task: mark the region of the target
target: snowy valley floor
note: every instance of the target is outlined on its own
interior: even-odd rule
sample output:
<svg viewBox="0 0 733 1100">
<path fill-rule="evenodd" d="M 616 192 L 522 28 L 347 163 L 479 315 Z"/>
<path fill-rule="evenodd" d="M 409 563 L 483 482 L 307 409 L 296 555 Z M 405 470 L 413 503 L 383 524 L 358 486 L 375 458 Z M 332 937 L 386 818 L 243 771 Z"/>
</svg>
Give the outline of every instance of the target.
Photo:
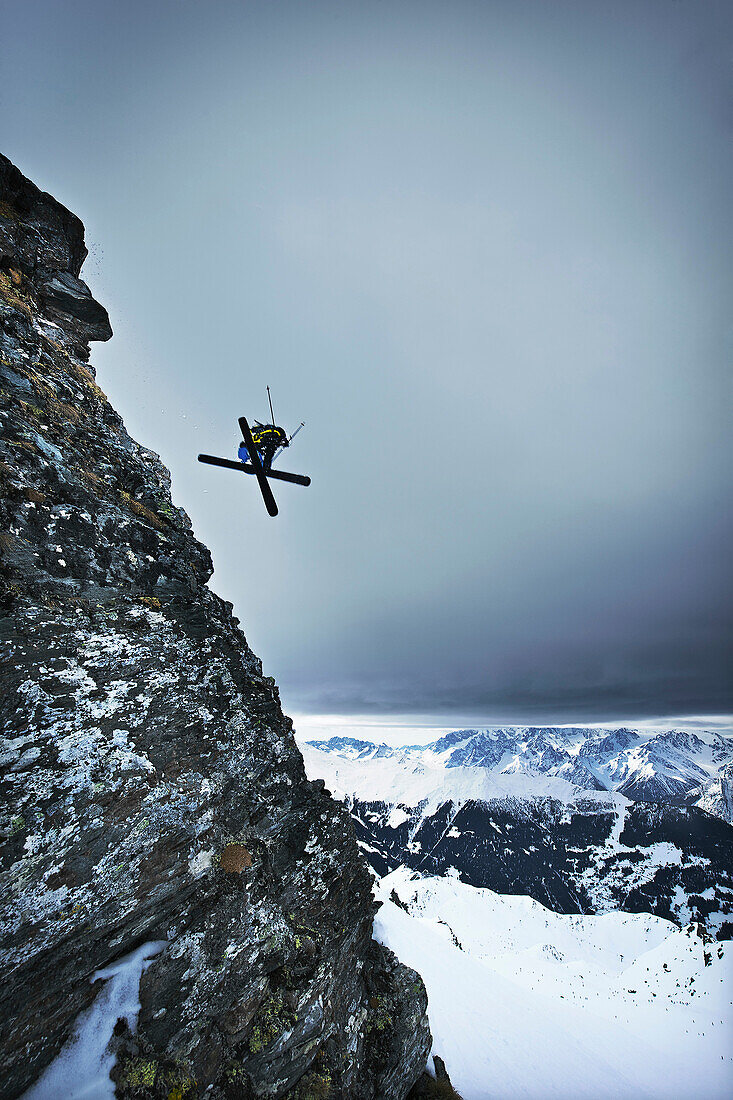
<svg viewBox="0 0 733 1100">
<path fill-rule="evenodd" d="M 376 885 L 376 896 L 384 903 L 375 918 L 374 935 L 423 976 L 427 989 L 435 1052 L 445 1059 L 453 1084 L 466 1100 L 674 1100 L 722 1100 L 733 1095 L 733 951 L 730 944 L 705 943 L 692 931 L 681 931 L 669 921 L 644 914 L 613 912 L 595 916 L 566 916 L 553 913 L 528 897 L 501 895 L 447 878 L 410 878 L 410 872 L 399 868 Z M 409 912 L 389 900 L 393 889 Z"/>
</svg>

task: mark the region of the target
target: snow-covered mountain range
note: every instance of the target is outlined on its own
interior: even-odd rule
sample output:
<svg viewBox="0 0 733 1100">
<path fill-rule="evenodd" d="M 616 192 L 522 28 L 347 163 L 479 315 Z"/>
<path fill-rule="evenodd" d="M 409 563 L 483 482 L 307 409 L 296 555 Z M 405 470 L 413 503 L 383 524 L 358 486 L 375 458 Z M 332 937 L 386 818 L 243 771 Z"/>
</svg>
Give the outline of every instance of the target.
<svg viewBox="0 0 733 1100">
<path fill-rule="evenodd" d="M 349 806 L 360 843 L 374 870 L 382 876 L 401 866 L 432 876 L 458 874 L 462 882 L 506 894 L 526 894 L 559 913 L 599 913 L 615 909 L 652 913 L 683 925 L 696 920 L 722 939 L 733 935 L 733 829 L 721 811 L 729 807 L 732 739 L 717 733 L 615 729 L 505 727 L 451 732 L 431 744 L 396 748 L 345 737 L 301 745 L 309 777 L 323 779 L 331 792 Z"/>
<path fill-rule="evenodd" d="M 524 790 L 529 777 L 545 776 L 559 779 L 582 790 L 618 792 L 633 801 L 668 802 L 698 804 L 705 810 L 733 823 L 733 736 L 717 732 L 659 729 L 564 727 L 497 727 L 482 729 L 467 729 L 449 732 L 431 744 L 396 747 L 341 737 L 309 743 L 314 747 L 350 760 L 391 759 L 402 768 L 421 764 L 429 771 L 436 769 L 479 768 L 491 774 L 493 780 L 516 773 L 524 777 Z"/>
</svg>

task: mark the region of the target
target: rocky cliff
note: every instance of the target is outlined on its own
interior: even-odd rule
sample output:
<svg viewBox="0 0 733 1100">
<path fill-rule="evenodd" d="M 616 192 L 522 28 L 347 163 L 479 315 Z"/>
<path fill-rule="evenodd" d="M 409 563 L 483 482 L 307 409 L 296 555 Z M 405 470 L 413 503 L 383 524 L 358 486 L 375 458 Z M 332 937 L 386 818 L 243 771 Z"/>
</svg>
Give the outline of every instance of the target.
<svg viewBox="0 0 733 1100">
<path fill-rule="evenodd" d="M 423 982 L 370 937 L 373 913 L 369 874 L 359 854 L 348 815 L 317 782 L 308 782 L 275 686 L 247 644 L 230 607 L 206 587 L 213 570 L 208 550 L 194 539 L 187 515 L 171 502 L 169 474 L 157 456 L 131 439 L 88 366 L 88 342 L 112 336 L 107 315 L 78 276 L 85 254 L 82 222 L 0 157 L 0 417 L 0 502 L 3 778 L 2 783 L 0 1014 L 3 1098 L 19 1096 L 64 1044 L 78 1015 L 94 999 L 93 972 L 149 940 L 168 942 L 143 976 L 137 1034 L 118 1028 L 117 1095 L 121 1097 L 347 1097 L 351 1100 L 401 1099 L 424 1070 L 430 1043 Z"/>
</svg>

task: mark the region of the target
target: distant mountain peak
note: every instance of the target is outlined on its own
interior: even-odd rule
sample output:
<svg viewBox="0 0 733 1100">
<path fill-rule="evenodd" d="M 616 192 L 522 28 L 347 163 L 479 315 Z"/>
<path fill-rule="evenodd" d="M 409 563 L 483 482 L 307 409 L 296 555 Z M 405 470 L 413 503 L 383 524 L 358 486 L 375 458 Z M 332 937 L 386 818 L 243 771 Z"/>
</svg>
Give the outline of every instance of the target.
<svg viewBox="0 0 733 1100">
<path fill-rule="evenodd" d="M 395 746 L 336 735 L 327 740 L 306 742 L 314 748 L 352 760 L 399 759 L 403 765 L 421 763 L 431 770 L 478 769 L 496 775 L 527 775 L 528 792 L 532 790 L 539 775 L 564 781 L 575 791 L 617 792 L 634 801 L 693 802 L 702 797 L 726 765 L 733 762 L 733 737 L 720 733 L 665 729 L 636 729 L 625 726 L 592 727 L 497 726 L 451 730 L 429 743 Z M 728 821 L 727 799 L 707 797 L 705 808 L 717 806 Z"/>
</svg>

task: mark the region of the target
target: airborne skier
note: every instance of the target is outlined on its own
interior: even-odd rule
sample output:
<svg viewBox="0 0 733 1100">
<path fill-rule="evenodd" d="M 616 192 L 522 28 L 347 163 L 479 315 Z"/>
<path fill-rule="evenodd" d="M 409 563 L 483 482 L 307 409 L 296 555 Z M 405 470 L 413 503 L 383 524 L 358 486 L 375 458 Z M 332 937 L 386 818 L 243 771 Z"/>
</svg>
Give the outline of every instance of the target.
<svg viewBox="0 0 733 1100">
<path fill-rule="evenodd" d="M 252 429 L 245 418 L 241 416 L 238 420 L 242 436 L 238 451 L 239 462 L 200 453 L 198 458 L 200 462 L 241 471 L 256 476 L 268 514 L 274 517 L 279 512 L 269 484 L 268 478 L 306 486 L 310 485 L 310 478 L 304 475 L 294 474 L 272 469 L 273 459 L 281 449 L 287 447 L 303 426 L 303 422 L 289 438 L 283 429 L 274 423 L 274 416 L 268 385 L 267 390 L 273 422 L 265 425 L 256 420 Z"/>
</svg>

